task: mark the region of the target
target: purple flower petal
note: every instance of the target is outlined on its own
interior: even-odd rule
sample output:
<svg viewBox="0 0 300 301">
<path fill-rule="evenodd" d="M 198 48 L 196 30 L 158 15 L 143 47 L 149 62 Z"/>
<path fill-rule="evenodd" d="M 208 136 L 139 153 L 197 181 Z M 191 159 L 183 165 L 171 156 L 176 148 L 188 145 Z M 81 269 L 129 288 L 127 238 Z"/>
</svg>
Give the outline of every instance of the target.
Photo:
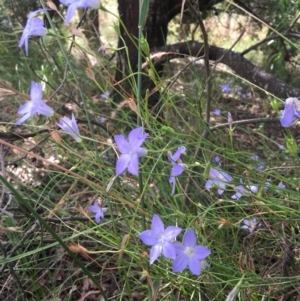
<svg viewBox="0 0 300 301">
<path fill-rule="evenodd" d="M 164 234 L 164 239 L 168 241 L 172 241 L 179 235 L 182 230 L 182 229 L 176 226 L 169 226 L 165 229 Z"/>
<path fill-rule="evenodd" d="M 94 9 L 98 8 L 99 4 L 99 0 L 60 0 L 61 3 L 69 6 L 67 10 L 66 19 L 66 24 L 69 24 L 75 13 L 76 9 L 81 8 L 90 8 Z"/>
<path fill-rule="evenodd" d="M 295 112 L 294 108 L 292 104 L 288 104 L 286 105 L 281 118 L 281 125 L 284 127 L 289 127 L 293 122 L 295 118 Z"/>
<path fill-rule="evenodd" d="M 144 148 L 140 147 L 136 150 L 136 153 L 138 157 L 138 158 L 146 156 L 147 152 L 148 151 Z"/>
<path fill-rule="evenodd" d="M 74 15 L 77 8 L 77 7 L 76 3 L 69 5 L 67 10 L 65 23 L 68 24 L 69 24 Z"/>
<path fill-rule="evenodd" d="M 175 273 L 183 271 L 188 265 L 189 259 L 183 254 L 181 254 L 177 256 L 173 262 L 173 266 L 172 269 Z"/>
<path fill-rule="evenodd" d="M 122 154 L 127 154 L 129 151 L 131 147 L 130 143 L 127 141 L 123 135 L 116 135 L 115 134 L 114 139 L 118 147 L 118 149 L 121 153 Z"/>
<path fill-rule="evenodd" d="M 133 153 L 131 156 L 130 161 L 128 165 L 128 172 L 132 174 L 133 175 L 138 176 L 138 172 L 139 164 L 138 157 L 137 153 Z"/>
<path fill-rule="evenodd" d="M 202 260 L 209 256 L 211 253 L 211 251 L 207 248 L 206 247 L 201 245 L 198 245 L 194 247 L 194 257 L 198 259 L 198 260 Z"/>
<path fill-rule="evenodd" d="M 117 176 L 121 174 L 127 169 L 129 165 L 131 160 L 131 156 L 127 154 L 122 154 L 118 159 L 116 165 L 116 174 Z"/>
<path fill-rule="evenodd" d="M 179 160 L 181 155 L 186 153 L 186 147 L 182 146 L 180 146 L 174 154 L 175 155 L 170 154 L 172 155 L 169 155 L 169 158 L 171 162 L 175 163 Z"/>
<path fill-rule="evenodd" d="M 198 276 L 199 274 L 200 276 L 201 270 L 201 261 L 194 257 L 191 257 L 188 263 L 188 266 L 190 270 L 192 273 L 193 274 Z"/>
<path fill-rule="evenodd" d="M 156 233 L 160 233 L 164 232 L 165 228 L 164 230 L 164 225 L 161 219 L 158 215 L 155 214 L 152 219 L 152 230 Z"/>
<path fill-rule="evenodd" d="M 187 247 L 193 247 L 191 248 L 195 247 L 197 238 L 196 237 L 195 233 L 192 229 L 188 229 L 184 235 L 183 240 L 183 244 Z"/>
<path fill-rule="evenodd" d="M 175 259 L 176 257 L 176 251 L 173 243 L 167 241 L 163 244 L 162 253 L 164 256 L 165 257 L 169 259 Z"/>
<path fill-rule="evenodd" d="M 181 243 L 175 242 L 174 245 L 176 252 L 176 254 L 179 254 L 184 252 L 185 248 L 185 246 Z"/>
<path fill-rule="evenodd" d="M 212 188 L 214 184 L 213 180 L 209 179 L 208 179 L 205 185 L 205 189 L 209 190 L 210 189 Z"/>
<path fill-rule="evenodd" d="M 151 230 L 146 230 L 139 234 L 139 238 L 141 239 L 143 243 L 150 246 L 154 245 L 158 242 L 159 236 L 155 231 Z"/>
<path fill-rule="evenodd" d="M 150 251 L 150 264 L 153 264 L 155 260 L 157 260 L 160 256 L 162 252 L 163 246 L 161 245 L 153 245 Z"/>
<path fill-rule="evenodd" d="M 184 170 L 185 165 L 183 164 L 174 164 L 172 169 L 171 172 L 170 177 L 175 177 L 181 175 Z"/>
<path fill-rule="evenodd" d="M 135 150 L 139 149 L 141 145 L 142 145 L 145 140 L 149 135 L 148 133 L 143 134 L 143 128 L 141 127 L 134 129 L 129 133 L 128 138 L 130 144 L 133 149 Z"/>
</svg>

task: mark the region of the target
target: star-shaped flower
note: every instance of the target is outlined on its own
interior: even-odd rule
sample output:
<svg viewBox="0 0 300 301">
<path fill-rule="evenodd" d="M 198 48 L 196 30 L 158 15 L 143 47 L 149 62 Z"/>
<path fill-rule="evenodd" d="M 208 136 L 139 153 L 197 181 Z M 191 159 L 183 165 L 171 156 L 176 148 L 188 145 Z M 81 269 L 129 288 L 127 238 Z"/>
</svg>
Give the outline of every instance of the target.
<svg viewBox="0 0 300 301">
<path fill-rule="evenodd" d="M 46 104 L 42 99 L 42 88 L 41 84 L 36 83 L 32 81 L 31 84 L 30 96 L 31 100 L 22 105 L 17 112 L 18 114 L 23 115 L 23 116 L 16 121 L 16 124 L 19 125 L 24 122 L 31 117 L 36 114 L 40 114 L 49 117 L 54 113 L 53 109 Z"/>
<path fill-rule="evenodd" d="M 143 243 L 147 245 L 152 246 L 150 252 L 150 265 L 162 254 L 167 258 L 171 259 L 175 259 L 176 255 L 175 247 L 173 243 L 174 239 L 179 235 L 182 229 L 178 227 L 174 226 L 170 226 L 164 229 L 164 225 L 162 221 L 158 215 L 154 215 L 152 221 L 152 225 L 151 230 L 146 230 L 139 234 L 139 238 L 141 239 Z"/>
<path fill-rule="evenodd" d="M 261 223 L 257 223 L 257 222 L 256 218 L 251 219 L 253 220 L 244 219 L 243 222 L 244 225 L 241 226 L 241 228 L 247 230 L 251 233 L 253 232 L 253 231 L 256 227 L 260 227 L 261 225 Z"/>
<path fill-rule="evenodd" d="M 171 152 L 168 153 L 168 157 L 170 161 L 173 166 L 170 174 L 169 183 L 171 183 L 172 187 L 172 195 L 173 195 L 175 191 L 175 187 L 176 181 L 175 177 L 179 176 L 184 171 L 185 165 L 184 163 L 178 162 L 180 159 L 181 154 L 185 154 L 186 150 L 187 149 L 183 146 L 180 146 L 174 154 L 173 156 Z"/>
<path fill-rule="evenodd" d="M 242 178 L 241 180 L 240 178 L 241 185 L 236 186 L 235 189 L 236 193 L 230 197 L 233 199 L 238 200 L 243 196 L 246 196 L 250 194 L 251 191 L 253 194 L 257 194 L 258 190 L 258 185 L 255 185 L 251 183 L 245 187 L 243 184 Z"/>
<path fill-rule="evenodd" d="M 107 90 L 108 91 L 106 91 L 102 94 L 100 94 L 100 97 L 103 99 L 108 99 L 110 95 L 111 92 Z"/>
<path fill-rule="evenodd" d="M 128 138 L 128 142 L 123 135 L 114 135 L 114 139 L 121 154 L 117 161 L 116 168 L 116 174 L 117 176 L 123 173 L 127 168 L 129 173 L 136 176 L 138 175 L 139 163 L 139 158 L 146 156 L 147 150 L 141 146 L 149 134 L 147 133 L 143 133 L 143 127 L 138 128 L 134 129 L 129 133 Z"/>
<path fill-rule="evenodd" d="M 44 9 L 40 9 L 29 13 L 27 22 L 22 34 L 21 38 L 19 42 L 18 47 L 22 47 L 24 43 L 25 45 L 25 51 L 27 56 L 28 54 L 28 45 L 29 37 L 32 36 L 45 36 L 48 30 L 44 27 L 44 23 L 42 19 L 38 18 L 35 17 L 35 15 L 42 11 L 46 10 Z"/>
<path fill-rule="evenodd" d="M 72 119 L 71 119 L 68 117 L 62 117 L 57 125 L 65 132 L 72 136 L 77 142 L 81 142 L 81 140 L 79 130 L 77 125 L 76 120 L 73 113 L 72 114 Z"/>
<path fill-rule="evenodd" d="M 222 92 L 227 93 L 231 92 L 231 89 L 229 85 L 227 84 L 221 84 Z"/>
<path fill-rule="evenodd" d="M 289 97 L 291 98 L 287 98 L 285 102 L 285 107 L 283 111 L 281 113 L 281 125 L 284 127 L 288 127 L 294 124 L 300 117 L 300 101 L 296 98 L 295 98 Z"/>
<path fill-rule="evenodd" d="M 67 6 L 68 6 L 65 23 L 68 24 L 69 24 L 75 13 L 76 9 L 81 8 L 90 8 L 94 9 L 98 8 L 99 4 L 99 0 L 60 0 L 61 3 Z"/>
<path fill-rule="evenodd" d="M 196 241 L 197 239 L 194 230 L 190 228 L 185 232 L 183 239 L 183 243 L 174 243 L 175 249 L 176 247 L 176 252 L 177 256 L 173 263 L 173 272 L 182 272 L 187 266 L 194 275 L 200 275 L 201 271 L 201 261 L 208 257 L 212 253 L 209 249 L 202 245 L 196 245 Z"/>
<path fill-rule="evenodd" d="M 214 111 L 214 115 L 216 116 L 220 116 L 221 114 L 221 110 L 218 108 L 217 107 Z"/>
<path fill-rule="evenodd" d="M 104 208 L 100 207 L 98 203 L 95 203 L 95 204 L 88 207 L 91 212 L 95 213 L 95 219 L 96 223 L 100 223 L 101 219 L 105 218 L 104 217 L 104 214 L 107 210 L 107 208 Z"/>
<path fill-rule="evenodd" d="M 224 194 L 223 193 L 226 188 L 226 184 L 227 182 L 231 182 L 233 179 L 229 174 L 222 170 L 211 167 L 209 173 L 209 178 L 206 183 L 205 185 L 205 189 L 209 189 L 208 190 L 215 186 L 219 188 L 218 191 L 218 193 L 219 195 Z"/>
</svg>

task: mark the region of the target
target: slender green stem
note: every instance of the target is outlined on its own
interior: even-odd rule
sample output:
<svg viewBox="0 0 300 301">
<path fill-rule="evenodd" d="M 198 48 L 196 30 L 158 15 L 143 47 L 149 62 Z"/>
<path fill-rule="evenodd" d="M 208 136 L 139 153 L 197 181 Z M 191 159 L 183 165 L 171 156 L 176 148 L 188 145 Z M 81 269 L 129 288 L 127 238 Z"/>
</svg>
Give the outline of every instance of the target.
<svg viewBox="0 0 300 301">
<path fill-rule="evenodd" d="M 142 43 L 143 34 L 142 32 L 147 18 L 149 6 L 149 0 L 140 0 L 139 3 L 139 9 L 138 42 L 138 62 L 137 85 L 137 106 L 139 111 L 140 111 L 142 100 L 142 47 L 141 43 Z M 144 190 L 143 182 L 143 178 L 141 173 L 139 173 L 139 190 L 141 198 L 141 206 L 144 210 L 145 208 L 145 203 L 143 195 L 143 188 Z M 137 126 L 141 126 L 142 125 L 142 121 L 139 113 L 139 116 L 137 116 Z M 146 227 L 145 218 L 143 215 L 142 220 L 143 228 L 145 229 Z"/>
<path fill-rule="evenodd" d="M 109 301 L 102 289 L 99 282 L 96 279 L 89 271 L 81 261 L 77 258 L 75 254 L 72 253 L 68 247 L 63 241 L 47 223 L 35 210 L 30 204 L 29 202 L 26 202 L 14 187 L 1 175 L 0 176 L 0 180 L 14 195 L 18 202 L 24 206 L 39 222 L 53 237 L 65 250 L 68 254 L 76 263 L 82 270 L 93 282 L 98 288 L 100 288 L 105 301 Z"/>
<path fill-rule="evenodd" d="M 81 88 L 77 85 L 78 90 L 83 104 L 86 115 L 87 120 L 89 129 L 91 133 L 92 138 L 96 155 L 98 158 L 98 151 L 97 144 L 95 139 L 94 132 L 89 115 L 87 106 L 84 95 Z M 77 83 L 79 83 L 79 81 L 72 65 L 60 39 L 58 37 L 57 41 L 67 64 L 66 68 L 70 68 L 69 69 L 73 77 L 76 79 Z M 47 15 L 47 18 L 51 27 L 54 32 L 55 35 L 58 35 L 57 31 L 49 15 L 47 10 L 45 10 L 45 14 Z M 46 9 L 46 7 L 43 1 L 39 1 L 44 9 Z"/>
</svg>

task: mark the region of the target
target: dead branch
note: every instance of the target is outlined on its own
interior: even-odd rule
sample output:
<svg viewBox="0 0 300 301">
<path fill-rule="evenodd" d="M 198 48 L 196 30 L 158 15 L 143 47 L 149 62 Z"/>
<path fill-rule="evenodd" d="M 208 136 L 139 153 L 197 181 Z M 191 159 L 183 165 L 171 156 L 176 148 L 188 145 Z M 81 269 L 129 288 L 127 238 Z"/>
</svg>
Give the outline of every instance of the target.
<svg viewBox="0 0 300 301">
<path fill-rule="evenodd" d="M 259 87 L 263 90 L 277 97 L 284 99 L 290 97 L 300 97 L 300 89 L 291 86 L 271 74 L 256 66 L 246 59 L 239 53 L 215 46 L 210 46 L 209 51 L 209 59 L 217 63 L 223 63 L 229 67 L 237 74 L 241 77 Z M 178 43 L 171 45 L 167 45 L 158 49 L 155 49 L 151 56 L 152 63 L 155 65 L 160 64 L 174 58 L 181 57 L 187 55 L 197 57 L 203 56 L 204 52 L 203 43 L 192 41 L 188 41 L 190 42 Z M 145 68 L 146 64 L 143 65 Z"/>
</svg>

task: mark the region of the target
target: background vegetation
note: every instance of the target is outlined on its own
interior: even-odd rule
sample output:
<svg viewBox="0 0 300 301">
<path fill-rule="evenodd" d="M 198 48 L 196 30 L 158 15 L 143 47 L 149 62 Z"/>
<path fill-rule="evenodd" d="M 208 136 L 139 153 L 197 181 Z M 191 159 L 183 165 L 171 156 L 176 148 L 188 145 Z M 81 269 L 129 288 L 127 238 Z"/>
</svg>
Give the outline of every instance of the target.
<svg viewBox="0 0 300 301">
<path fill-rule="evenodd" d="M 78 10 L 69 28 L 57 14 L 44 16 L 50 26 L 44 38 L 31 37 L 28 57 L 18 44 L 28 13 L 47 4 L 43 1 L 0 0 L 0 153 L 1 175 L 0 222 L 0 300 L 280 300 L 300 300 L 299 189 L 299 136 L 297 124 L 290 128 L 280 127 L 279 112 L 286 97 L 299 97 L 299 3 L 295 1 L 222 1 L 204 9 L 202 3 L 186 1 L 183 15 L 177 14 L 169 24 L 165 44 L 184 43 L 190 54 L 179 55 L 166 47 L 163 54 L 157 55 L 158 48 L 138 53 L 142 56 L 143 69 L 133 74 L 120 68 L 119 61 L 129 62 L 130 53 L 119 43 L 130 35 L 119 20 L 117 1 L 102 0 L 99 10 Z M 166 226 L 176 225 L 184 229 L 178 238 L 180 242 L 186 229 L 193 228 L 197 236 L 197 244 L 204 245 L 212 251 L 200 276 L 192 275 L 188 270 L 173 274 L 171 261 L 162 257 L 149 266 L 149 247 L 144 246 L 137 235 L 150 227 L 153 214 L 158 214 Z M 30 81 L 42 82 L 44 98 L 58 116 L 70 116 L 74 112 L 83 142 L 78 143 L 58 128 L 56 117 L 48 119 L 36 115 L 20 126 L 15 125 L 18 108 L 29 99 Z M 140 161 L 138 178 L 125 173 L 115 178 L 115 165 L 119 153 L 112 136 L 127 133 L 141 124 L 149 135 L 143 145 L 149 152 Z M 246 78 L 241 75 L 251 70 L 232 68 L 230 59 L 212 58 L 214 46 L 236 53 L 270 75 L 270 87 L 250 81 L 259 71 Z M 186 166 L 184 172 L 176 178 L 176 190 L 173 196 L 169 178 L 172 165 L 168 159 L 168 151 L 174 153 L 180 145 L 188 149 L 181 159 Z M 211 167 L 220 168 L 234 177 L 222 195 L 217 194 L 217 188 L 205 189 Z M 99 225 L 88 207 L 96 202 L 108 209 Z M 283 97 L 269 90 L 275 79 L 282 81 L 290 92 Z M 246 186 L 257 185 L 257 192 L 249 190 L 238 200 L 231 199 L 241 182 Z M 137 50 L 150 38 L 145 33 L 144 37 L 131 36 Z M 243 221 L 255 219 L 256 223 L 252 230 L 242 229 Z M 192 49 L 189 40 L 204 43 L 204 48 Z M 210 54 L 205 53 L 205 35 L 210 45 Z M 61 5 L 57 7 L 63 16 L 67 8 Z M 121 73 L 123 80 L 116 80 L 115 73 Z M 220 159 L 221 168 L 214 160 L 217 155 Z M 233 123 L 228 121 L 228 111 L 232 115 Z M 163 60 L 163 70 L 156 67 Z"/>
</svg>

